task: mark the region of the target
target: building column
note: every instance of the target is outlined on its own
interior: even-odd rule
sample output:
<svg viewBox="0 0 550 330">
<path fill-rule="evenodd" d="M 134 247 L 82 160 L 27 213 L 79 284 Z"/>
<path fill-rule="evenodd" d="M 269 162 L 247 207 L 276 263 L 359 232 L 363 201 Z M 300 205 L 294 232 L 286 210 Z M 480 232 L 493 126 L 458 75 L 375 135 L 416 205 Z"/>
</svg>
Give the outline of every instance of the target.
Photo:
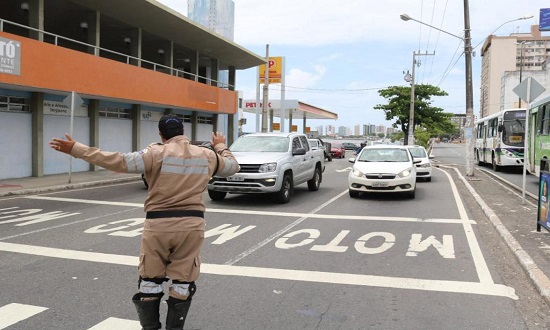
<svg viewBox="0 0 550 330">
<path fill-rule="evenodd" d="M 132 114 L 133 112 L 132 121 L 132 151 L 134 151 L 141 150 L 140 146 L 141 126 L 141 110 L 142 106 L 139 104 L 134 104 L 132 108 Z"/>
<path fill-rule="evenodd" d="M 289 110 L 289 132 L 292 132 L 292 123 L 293 115 L 292 110 Z"/>
<path fill-rule="evenodd" d="M 307 125 L 306 120 L 306 114 L 304 110 L 303 123 L 303 133 L 307 132 L 306 131 L 306 123 Z"/>
<path fill-rule="evenodd" d="M 192 130 L 190 138 L 191 138 L 191 141 L 196 141 L 197 139 L 197 132 L 198 122 L 197 124 L 198 119 L 198 115 L 197 111 L 192 111 L 191 118 L 191 124 Z"/>
<path fill-rule="evenodd" d="M 43 110 L 44 94 L 39 92 L 33 92 L 31 96 L 30 106 L 32 119 L 32 177 L 42 177 L 44 174 L 43 166 L 44 156 L 44 114 Z"/>
<path fill-rule="evenodd" d="M 29 13 L 28 11 L 29 19 L 29 26 L 40 31 L 44 31 L 44 0 L 31 0 L 27 3 L 29 3 Z M 30 29 L 29 33 L 29 37 L 36 40 L 40 41 L 44 41 L 44 35 L 42 32 L 38 32 Z"/>
<path fill-rule="evenodd" d="M 85 22 L 88 26 L 86 30 L 86 38 L 85 42 L 89 44 L 96 46 L 94 47 L 88 47 L 87 53 L 92 55 L 99 56 L 100 39 L 100 12 L 94 11 L 87 14 L 87 18 Z"/>
<path fill-rule="evenodd" d="M 199 56 L 198 52 L 193 52 L 190 58 L 190 73 L 192 74 L 190 78 L 190 80 L 196 81 L 200 80 L 198 79 L 199 69 Z"/>
<path fill-rule="evenodd" d="M 91 99 L 88 106 L 89 128 L 90 128 L 89 133 L 89 139 L 91 147 L 99 147 L 99 106 L 100 102 L 96 99 Z M 90 164 L 88 169 L 91 171 L 98 171 L 100 167 Z"/>
<path fill-rule="evenodd" d="M 139 28 L 131 31 L 129 36 L 130 40 L 128 44 L 129 52 L 129 56 L 134 57 L 130 60 L 130 64 L 135 65 L 139 67 L 141 67 L 142 48 L 142 30 Z M 134 58 L 137 58 L 137 60 L 135 59 Z"/>
<path fill-rule="evenodd" d="M 218 83 L 219 75 L 219 61 L 215 59 L 211 59 L 210 70 L 210 85 L 215 86 L 217 86 L 221 88 L 224 87 Z"/>
</svg>

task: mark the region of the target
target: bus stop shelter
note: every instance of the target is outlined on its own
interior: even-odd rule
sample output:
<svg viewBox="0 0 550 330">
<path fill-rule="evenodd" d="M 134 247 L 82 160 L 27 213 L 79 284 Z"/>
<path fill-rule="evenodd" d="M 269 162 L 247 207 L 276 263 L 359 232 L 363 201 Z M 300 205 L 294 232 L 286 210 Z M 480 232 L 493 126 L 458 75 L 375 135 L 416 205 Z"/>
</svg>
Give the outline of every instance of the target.
<svg viewBox="0 0 550 330">
<path fill-rule="evenodd" d="M 309 133 L 309 128 L 307 125 L 307 119 L 331 119 L 338 120 L 338 115 L 337 114 L 321 108 L 296 100 L 284 100 L 284 112 L 282 111 L 281 100 L 270 100 L 267 107 L 269 119 L 268 124 L 268 131 L 293 131 L 297 131 L 297 125 L 293 125 L 293 120 L 302 120 L 303 133 Z M 256 113 L 256 123 L 261 122 L 262 104 L 257 105 L 256 100 L 245 100 L 243 106 L 243 111 L 249 113 Z M 282 130 L 280 126 L 281 117 L 288 120 L 288 127 L 286 127 Z M 274 118 L 279 118 L 279 123 L 274 122 Z M 282 112 L 285 115 L 281 116 Z"/>
</svg>

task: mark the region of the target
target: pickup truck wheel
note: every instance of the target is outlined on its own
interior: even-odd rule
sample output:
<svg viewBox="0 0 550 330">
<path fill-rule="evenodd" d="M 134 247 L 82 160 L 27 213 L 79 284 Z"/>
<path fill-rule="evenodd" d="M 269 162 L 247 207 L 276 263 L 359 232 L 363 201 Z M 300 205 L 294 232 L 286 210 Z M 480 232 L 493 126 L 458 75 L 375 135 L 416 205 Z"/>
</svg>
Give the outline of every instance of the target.
<svg viewBox="0 0 550 330">
<path fill-rule="evenodd" d="M 330 155 L 328 155 L 327 158 L 328 161 L 332 161 L 332 156 Z"/>
<path fill-rule="evenodd" d="M 282 204 L 288 203 L 293 192 L 293 182 L 292 178 L 289 174 L 285 174 L 283 178 L 282 185 L 280 191 L 276 193 L 276 197 L 278 202 Z"/>
<path fill-rule="evenodd" d="M 216 191 L 212 190 L 208 190 L 208 194 L 211 199 L 215 201 L 219 201 L 224 199 L 225 198 L 227 193 L 225 192 Z"/>
<path fill-rule="evenodd" d="M 322 177 L 321 175 L 322 175 L 320 170 L 319 167 L 316 167 L 315 169 L 313 178 L 311 180 L 307 181 L 309 191 L 315 191 L 319 190 L 320 185 Z"/>
</svg>

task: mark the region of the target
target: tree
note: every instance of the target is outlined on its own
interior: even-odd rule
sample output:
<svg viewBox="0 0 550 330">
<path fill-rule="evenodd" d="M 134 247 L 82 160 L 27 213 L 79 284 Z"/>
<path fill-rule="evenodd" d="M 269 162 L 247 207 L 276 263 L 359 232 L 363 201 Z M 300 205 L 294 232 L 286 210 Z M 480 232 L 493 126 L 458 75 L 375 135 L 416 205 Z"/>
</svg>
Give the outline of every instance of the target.
<svg viewBox="0 0 550 330">
<path fill-rule="evenodd" d="M 426 84 L 415 85 L 414 114 L 414 121 L 413 134 L 416 127 L 424 127 L 428 132 L 445 131 L 452 129 L 453 125 L 450 118 L 453 114 L 443 112 L 443 109 L 431 106 L 433 96 L 446 96 L 449 94 L 438 87 Z M 387 88 L 379 90 L 379 95 L 387 99 L 389 104 L 380 104 L 375 106 L 374 109 L 384 110 L 386 119 L 395 122 L 391 125 L 395 128 L 399 128 L 404 132 L 408 132 L 410 109 L 411 87 L 401 86 L 391 86 Z M 408 143 L 408 135 L 405 133 L 405 143 Z"/>
</svg>

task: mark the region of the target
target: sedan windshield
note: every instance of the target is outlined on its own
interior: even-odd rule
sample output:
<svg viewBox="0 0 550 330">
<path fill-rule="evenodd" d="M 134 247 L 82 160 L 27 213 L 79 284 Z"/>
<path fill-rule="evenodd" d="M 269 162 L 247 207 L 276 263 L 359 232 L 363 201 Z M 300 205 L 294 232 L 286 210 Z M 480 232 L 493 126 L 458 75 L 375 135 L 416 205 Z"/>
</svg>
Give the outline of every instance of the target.
<svg viewBox="0 0 550 330">
<path fill-rule="evenodd" d="M 408 162 L 409 160 L 408 154 L 407 150 L 403 149 L 390 148 L 386 149 L 378 148 L 374 149 L 370 149 L 364 148 L 359 157 L 358 161 L 367 162 Z"/>
<path fill-rule="evenodd" d="M 243 136 L 238 139 L 231 145 L 230 150 L 233 152 L 287 152 L 289 149 L 289 140 L 287 137 L 269 136 Z"/>
<path fill-rule="evenodd" d="M 411 153 L 413 157 L 420 158 L 427 158 L 426 153 L 424 148 L 409 148 L 410 152 Z"/>
</svg>

